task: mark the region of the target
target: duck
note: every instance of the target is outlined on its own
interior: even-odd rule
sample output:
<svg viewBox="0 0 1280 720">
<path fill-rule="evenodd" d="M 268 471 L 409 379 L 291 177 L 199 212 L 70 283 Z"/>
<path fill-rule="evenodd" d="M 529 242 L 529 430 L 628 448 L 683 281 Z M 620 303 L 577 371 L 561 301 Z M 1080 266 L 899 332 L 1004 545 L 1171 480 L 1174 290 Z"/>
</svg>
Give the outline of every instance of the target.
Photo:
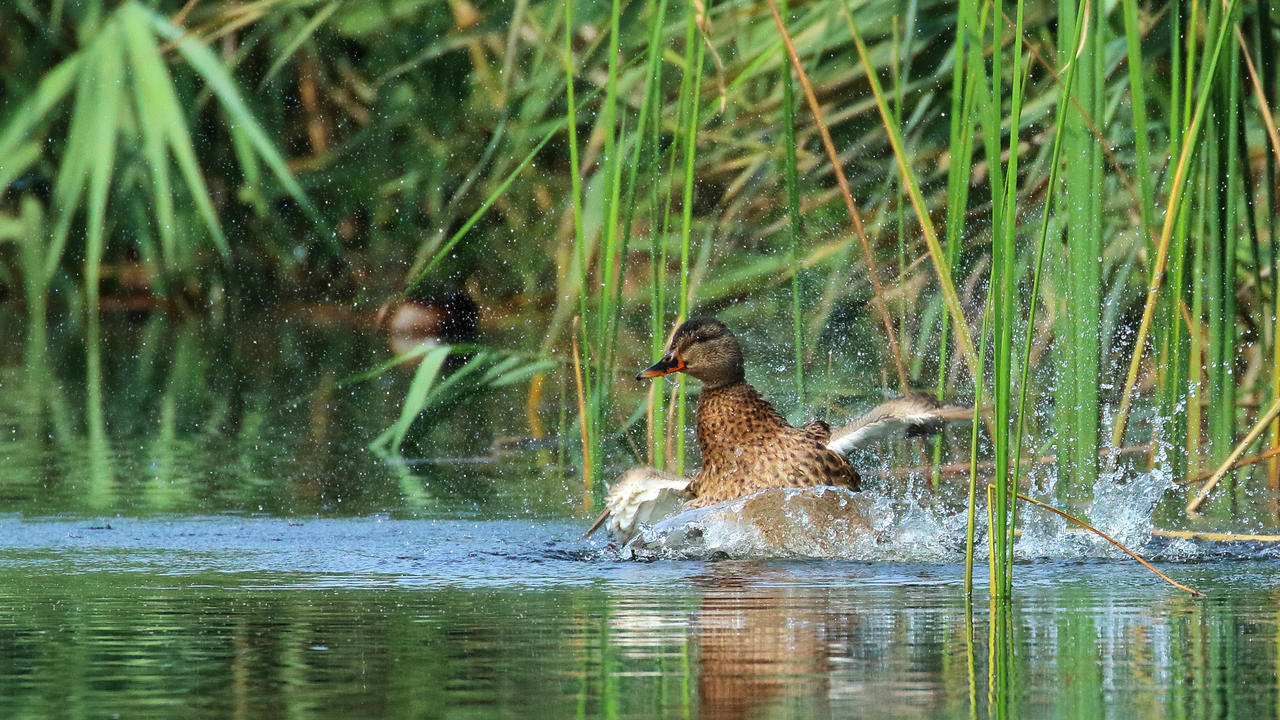
<svg viewBox="0 0 1280 720">
<path fill-rule="evenodd" d="M 621 475 L 608 491 L 604 510 L 583 537 L 604 526 L 623 545 L 642 527 L 681 511 L 712 506 L 778 488 L 842 487 L 854 492 L 861 489 L 861 477 L 848 459 L 855 450 L 895 435 L 924 436 L 940 433 L 947 421 L 972 417 L 969 408 L 942 405 L 934 396 L 914 391 L 884 402 L 833 432 L 827 422 L 817 421 L 794 427 L 746 380 L 742 344 L 724 323 L 712 317 L 693 317 L 678 326 L 663 357 L 636 376 L 640 381 L 682 372 L 702 383 L 696 409 L 696 433 L 703 465 L 691 478 L 681 478 L 653 468 L 634 468 Z"/>
<path fill-rule="evenodd" d="M 375 324 L 387 334 L 389 348 L 398 355 L 406 354 L 424 343 L 456 344 L 474 341 L 477 334 L 480 308 L 467 292 L 459 289 L 418 287 L 412 289 L 402 297 L 386 301 L 379 308 L 374 319 Z"/>
</svg>

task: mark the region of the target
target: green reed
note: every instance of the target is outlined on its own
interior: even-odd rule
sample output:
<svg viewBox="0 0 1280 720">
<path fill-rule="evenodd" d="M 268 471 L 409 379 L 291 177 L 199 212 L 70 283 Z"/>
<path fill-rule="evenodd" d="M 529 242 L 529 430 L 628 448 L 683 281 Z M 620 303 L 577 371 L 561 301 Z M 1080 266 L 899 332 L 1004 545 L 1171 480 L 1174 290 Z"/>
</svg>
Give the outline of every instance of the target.
<svg viewBox="0 0 1280 720">
<path fill-rule="evenodd" d="M 1145 241 L 1155 224 L 1153 218 L 1154 191 L 1152 185 L 1152 165 L 1143 72 L 1145 66 L 1141 50 L 1142 30 L 1139 21 L 1137 0 L 1123 0 L 1123 17 L 1130 97 L 1129 105 L 1131 112 L 1134 141 L 1134 162 L 1133 173 L 1136 177 L 1140 191 L 1139 205 L 1141 225 L 1140 231 Z"/>
<path fill-rule="evenodd" d="M 977 21 L 975 0 L 960 0 L 957 5 L 955 39 L 953 43 L 948 151 L 951 161 L 947 176 L 945 236 L 945 263 L 952 272 L 956 271 L 964 236 L 965 220 L 968 204 L 973 153 L 974 104 L 980 75 L 974 72 L 966 72 L 972 22 Z M 935 396 L 940 402 L 946 399 L 951 318 L 944 314 L 941 319 L 937 349 L 938 366 Z M 942 442 L 934 445 L 933 462 L 935 468 L 942 462 Z M 970 532 L 969 537 L 970 551 L 966 553 L 968 567 L 972 567 L 972 536 Z M 940 480 L 935 469 L 934 485 Z M 980 401 L 975 407 L 975 413 L 981 409 Z M 971 581 L 971 572 L 965 575 Z"/>
<path fill-rule="evenodd" d="M 804 347 L 804 331 L 801 306 L 801 273 L 797 265 L 799 261 L 799 245 L 802 226 L 797 163 L 795 123 L 795 101 L 791 66 L 784 62 L 781 67 L 784 138 L 784 177 L 786 188 L 788 222 L 787 231 L 789 255 L 788 262 L 792 268 L 791 277 L 791 309 L 793 330 L 795 387 L 797 404 L 803 406 L 805 402 Z M 788 0 L 781 0 L 780 7 L 785 17 L 788 11 Z"/>
<path fill-rule="evenodd" d="M 577 108 L 574 95 L 576 72 L 573 48 L 574 26 L 574 0 L 564 2 L 564 61 L 566 104 L 566 122 L 570 171 L 570 207 L 572 215 L 574 259 L 573 282 L 577 292 L 577 321 L 569 331 L 585 338 L 589 314 L 589 294 L 587 287 L 589 280 L 591 252 L 583 227 L 583 204 L 577 131 Z M 593 386 L 595 368 L 591 362 L 591 345 L 583 342 L 585 360 L 580 363 L 576 343 L 573 358 L 579 381 L 579 421 L 582 431 L 582 473 L 586 492 L 592 491 L 599 474 L 591 461 L 591 448 L 597 447 L 599 411 Z"/>
<path fill-rule="evenodd" d="M 1266 348 L 1272 360 L 1269 370 L 1271 399 L 1280 398 L 1280 192 L 1276 184 L 1280 174 L 1280 128 L 1275 135 L 1270 137 L 1272 152 L 1267 154 L 1264 165 L 1262 203 L 1259 221 L 1258 243 L 1259 249 L 1258 273 L 1261 274 L 1263 265 L 1261 259 L 1264 255 L 1274 275 L 1274 282 L 1268 284 L 1272 293 L 1272 318 L 1270 338 Z M 1256 14 L 1253 39 L 1256 48 L 1263 96 L 1270 92 L 1272 98 L 1280 97 L 1280 63 L 1276 58 L 1278 49 L 1275 36 L 1278 19 L 1272 17 L 1273 13 L 1259 8 Z M 1280 492 L 1280 459 L 1273 458 L 1267 465 L 1268 490 Z M 1272 450 L 1280 449 L 1280 419 L 1271 423 L 1270 444 Z M 1264 231 L 1270 242 L 1263 244 Z M 1275 126 L 1274 111 L 1270 125 Z M 1259 276 L 1259 287 L 1264 286 Z"/>
<path fill-rule="evenodd" d="M 1180 204 L 1184 201 L 1188 178 L 1204 119 L 1207 104 L 1215 84 L 1211 81 L 1217 72 L 1218 64 L 1235 11 L 1236 0 L 1229 0 L 1225 9 L 1220 11 L 1214 3 L 1211 9 L 1205 37 L 1207 45 L 1213 43 L 1207 54 L 1207 62 L 1199 63 L 1198 90 L 1194 91 L 1195 101 L 1194 110 L 1184 110 L 1184 115 L 1188 120 L 1184 128 L 1182 145 L 1169 184 L 1165 218 L 1156 248 L 1156 258 L 1150 270 L 1150 279 L 1141 322 L 1136 336 L 1128 370 L 1112 432 L 1112 445 L 1117 448 L 1123 443 L 1133 396 L 1146 346 L 1147 335 L 1151 327 L 1157 300 L 1163 283 L 1170 243 Z M 1191 87 L 1193 72 L 1189 63 L 1186 75 L 1188 101 L 1193 94 Z M 1195 27 L 1195 6 L 1193 2 L 1191 27 Z M 1188 64 L 1193 54 L 1188 51 Z M 1193 427 L 1189 432 L 1197 432 Z M 1215 17 L 1219 22 L 1212 22 Z"/>
<path fill-rule="evenodd" d="M 620 294 L 620 265 L 625 259 L 625 235 L 620 228 L 621 190 L 624 160 L 620 142 L 625 129 L 618 115 L 618 86 L 621 0 L 613 0 L 610 13 L 606 87 L 600 118 L 604 136 L 604 178 L 607 186 L 600 263 L 601 289 L 593 340 L 597 345 L 596 352 L 600 353 L 598 372 L 601 402 L 609 395 L 613 377 L 612 360 L 615 354 L 617 322 L 616 299 Z"/>
<path fill-rule="evenodd" d="M 967 598 L 966 602 L 971 602 L 974 584 L 973 575 L 976 545 L 975 539 L 978 501 L 977 489 L 979 485 L 978 468 L 980 441 L 979 429 L 981 424 L 978 419 L 985 405 L 984 390 L 987 384 L 980 379 L 985 378 L 985 370 L 991 314 L 991 306 L 995 298 L 994 294 L 988 293 L 987 300 L 981 322 L 979 337 L 978 369 L 975 375 L 974 418 L 970 425 L 970 436 L 968 486 L 966 502 L 966 532 L 964 592 Z M 989 542 L 989 556 L 993 554 L 994 540 Z M 993 589 L 997 582 L 993 574 L 990 583 Z"/>
<path fill-rule="evenodd" d="M 603 458 L 598 450 L 611 432 L 615 406 L 613 387 L 617 370 L 620 318 L 623 312 L 623 279 L 641 200 L 646 198 L 649 221 L 650 285 L 649 289 L 651 348 L 654 357 L 660 354 L 669 316 L 665 286 L 668 229 L 673 192 L 661 198 L 664 118 L 662 53 L 667 5 L 664 0 L 648 4 L 647 42 L 643 51 L 642 102 L 637 112 L 626 112 L 620 101 L 621 74 L 631 63 L 623 59 L 622 3 L 616 0 L 610 7 L 605 83 L 593 135 L 601 138 L 602 156 L 591 185 L 585 189 L 576 172 L 570 187 L 574 254 L 573 283 L 580 322 L 572 331 L 578 336 L 581 363 L 584 478 L 588 486 L 599 490 Z M 680 285 L 676 311 L 677 320 L 688 317 L 691 291 L 689 284 L 695 184 L 696 148 L 704 48 L 691 10 L 685 20 L 686 71 L 682 74 L 677 109 L 680 142 L 672 144 L 667 168 L 674 170 L 678 149 L 683 179 L 680 209 Z M 573 98 L 572 85 L 581 82 L 578 65 L 573 59 L 573 3 L 565 5 L 567 118 L 570 167 L 581 168 L 577 132 L 579 103 Z M 665 384 L 655 383 L 648 431 L 655 444 L 653 463 L 662 468 L 666 463 Z M 678 469 L 683 466 L 684 387 L 681 380 L 673 399 L 675 437 L 672 460 Z M 642 177 L 648 182 L 648 193 L 638 191 Z M 588 205 L 589 193 L 595 193 L 598 205 Z"/>
<path fill-rule="evenodd" d="M 655 223 L 659 183 L 661 179 L 660 153 L 662 68 L 661 59 L 661 34 L 667 11 L 667 0 L 659 0 L 649 17 L 647 62 L 643 101 L 633 143 L 634 149 L 629 175 L 627 208 L 623 223 L 625 235 L 624 246 L 630 242 L 638 198 L 637 188 L 640 166 L 645 165 L 648 189 L 649 251 L 651 361 L 656 361 L 662 353 L 663 326 L 665 321 L 664 278 L 665 268 L 663 263 L 665 227 L 659 232 Z M 664 385 L 655 384 L 651 392 L 654 399 L 649 408 L 648 436 L 651 455 L 648 459 L 651 465 L 660 469 L 665 467 Z M 622 283 L 618 282 L 617 307 L 622 308 Z"/>
<path fill-rule="evenodd" d="M 1189 202 L 1179 208 L 1170 251 L 1170 292 L 1163 295 L 1158 316 L 1160 335 L 1157 340 L 1161 423 L 1152 441 L 1165 448 L 1169 468 L 1177 472 L 1195 472 L 1188 459 L 1196 455 L 1189 443 L 1188 427 L 1199 427 L 1198 383 L 1188 383 L 1192 367 L 1199 368 L 1199 362 L 1192 354 L 1193 348 L 1198 350 L 1199 333 L 1192 324 L 1184 322 L 1181 311 L 1186 304 L 1186 282 L 1189 257 L 1188 234 L 1192 217 Z M 1194 55 L 1194 45 L 1189 38 L 1185 49 L 1182 41 L 1183 6 L 1175 3 L 1170 9 L 1170 32 L 1174 40 L 1170 45 L 1171 70 L 1167 95 L 1171 130 L 1167 152 L 1172 158 L 1182 150 L 1179 140 L 1185 128 L 1180 124 L 1190 116 L 1189 105 L 1185 111 L 1183 105 L 1190 102 L 1191 93 L 1182 80 L 1184 76 L 1190 77 L 1190 63 L 1184 73 L 1182 61 L 1183 53 L 1187 52 L 1188 64 Z M 1126 36 L 1134 33 L 1126 18 Z M 1195 312 L 1186 318 L 1200 316 Z"/>
<path fill-rule="evenodd" d="M 682 79 L 683 119 L 681 134 L 683 146 L 683 171 L 680 238 L 679 290 L 677 323 L 689 318 L 690 300 L 689 278 L 697 141 L 699 122 L 699 107 L 705 46 L 698 36 L 697 22 L 692 6 L 686 10 L 685 61 L 687 65 L 685 75 Z M 678 381 L 678 388 L 675 401 L 675 457 L 674 472 L 684 474 L 685 456 L 686 394 L 686 376 L 681 372 Z"/>
<path fill-rule="evenodd" d="M 1239 161 L 1236 129 L 1240 86 L 1239 82 L 1223 82 L 1215 77 L 1214 110 L 1205 125 L 1209 166 L 1206 175 L 1217 212 L 1209 212 L 1210 232 L 1201 238 L 1219 238 L 1220 242 L 1207 242 L 1208 265 L 1207 274 L 1201 278 L 1208 290 L 1208 316 L 1209 354 L 1207 372 L 1208 396 L 1216 399 L 1210 407 L 1209 426 L 1209 452 L 1216 457 L 1224 457 L 1234 444 L 1236 405 L 1236 384 L 1234 378 L 1236 350 L 1236 311 L 1235 294 L 1238 237 L 1243 229 L 1240 216 L 1240 194 L 1237 190 Z M 1228 57 L 1219 72 L 1219 77 L 1238 77 L 1240 71 L 1238 50 L 1231 44 L 1224 49 Z M 1218 22 L 1230 22 L 1223 17 Z"/>
<path fill-rule="evenodd" d="M 991 163 L 992 199 L 992 250 L 991 275 L 988 291 L 997 295 L 992 303 L 993 350 L 995 363 L 992 394 L 994 403 L 995 507 L 990 509 L 994 523 L 989 525 L 992 598 L 1007 597 L 1011 591 L 1014 515 L 1016 504 L 1016 456 L 1021 437 L 1011 438 L 1013 378 L 1013 347 L 1016 322 L 1017 278 L 1015 265 L 1018 257 L 1016 226 L 1018 175 L 1018 146 L 1024 83 L 1022 64 L 1023 3 L 1018 1 L 1016 9 L 1010 88 L 1008 159 L 1002 180 L 996 162 Z M 993 54 L 991 64 L 991 93 L 984 116 L 984 137 L 988 157 L 998 161 L 1001 155 L 1001 132 L 1003 40 L 1004 11 L 1001 2 L 996 1 L 993 16 Z M 1012 478 L 1010 460 L 1014 460 Z"/>
<path fill-rule="evenodd" d="M 600 170 L 601 186 L 592 190 L 601 197 L 602 206 L 589 234 L 584 229 L 584 199 L 580 180 L 576 177 L 581 167 L 578 156 L 577 119 L 572 89 L 577 79 L 573 51 L 574 27 L 572 2 L 565 4 L 565 61 L 570 160 L 574 175 L 573 204 L 579 322 L 572 330 L 582 341 L 574 346 L 581 349 L 580 373 L 582 386 L 580 421 L 583 431 L 583 476 L 586 487 L 594 492 L 602 488 L 600 444 L 610 403 L 614 374 L 618 326 L 617 307 L 621 297 L 621 278 L 629 235 L 622 230 L 625 122 L 619 115 L 618 85 L 620 69 L 621 1 L 615 0 L 610 7 L 604 92 L 593 133 L 603 135 L 603 155 Z"/>
<path fill-rule="evenodd" d="M 1058 451 L 1064 462 L 1059 464 L 1058 498 L 1078 502 L 1090 497 L 1098 470 L 1100 344 L 1099 309 L 1103 294 L 1101 261 L 1103 248 L 1101 198 L 1105 184 L 1102 162 L 1102 149 L 1087 125 L 1103 112 L 1102 83 L 1103 48 L 1109 40 L 1107 23 L 1072 0 L 1059 0 L 1058 66 L 1080 65 L 1070 99 L 1080 111 L 1058 118 L 1066 127 L 1063 138 L 1064 185 L 1055 210 L 1062 218 L 1066 233 L 1063 251 L 1055 267 L 1055 282 L 1064 289 L 1063 310 L 1054 329 L 1057 385 L 1055 412 Z M 1080 43 L 1072 32 L 1078 12 L 1085 25 Z"/>
</svg>

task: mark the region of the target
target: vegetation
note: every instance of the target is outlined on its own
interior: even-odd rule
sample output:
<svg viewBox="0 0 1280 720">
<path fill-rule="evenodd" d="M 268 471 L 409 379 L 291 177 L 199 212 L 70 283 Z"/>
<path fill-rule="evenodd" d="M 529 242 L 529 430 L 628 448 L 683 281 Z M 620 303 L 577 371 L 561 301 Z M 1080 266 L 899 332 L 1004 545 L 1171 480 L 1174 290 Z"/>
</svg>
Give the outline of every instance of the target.
<svg viewBox="0 0 1280 720">
<path fill-rule="evenodd" d="M 591 495 L 625 455 L 681 471 L 687 463 L 684 384 L 641 390 L 615 381 L 660 352 L 670 327 L 694 311 L 720 313 L 790 379 L 789 414 L 847 413 L 846 399 L 915 386 L 973 400 L 984 420 L 973 427 L 970 511 L 988 483 L 993 594 L 1010 593 L 1019 488 L 1086 513 L 1098 475 L 1149 468 L 1190 480 L 1232 458 L 1280 447 L 1280 425 L 1267 410 L 1280 395 L 1277 293 L 1277 28 L 1267 4 L 1124 1 L 1110 9 L 1090 3 L 912 2 L 903 5 L 848 2 L 532 2 L 291 0 L 132 2 L 12 3 L 0 10 L 6 103 L 0 114 L 0 281 L 25 303 L 36 348 L 50 304 L 85 313 L 92 378 L 99 306 L 128 268 L 140 270 L 148 296 L 190 308 L 303 300 L 341 301 L 367 311 L 388 297 L 430 287 L 465 289 L 484 306 L 490 326 L 528 328 L 516 349 L 558 361 L 553 365 L 493 353 L 473 360 L 465 380 L 435 386 L 445 355 L 427 351 L 403 416 L 379 444 L 397 449 L 422 407 L 500 384 L 497 374 L 520 367 L 530 381 L 531 430 L 555 415 L 560 438 L 582 438 L 578 465 Z M 1210 496 L 1202 510 L 1224 524 L 1254 487 L 1280 488 L 1274 457 Z M 1054 472 L 1025 471 L 1030 459 L 1056 455 Z M 106 442 L 100 402 L 89 425 Z M 978 458 L 994 460 L 992 477 L 977 476 Z"/>
</svg>

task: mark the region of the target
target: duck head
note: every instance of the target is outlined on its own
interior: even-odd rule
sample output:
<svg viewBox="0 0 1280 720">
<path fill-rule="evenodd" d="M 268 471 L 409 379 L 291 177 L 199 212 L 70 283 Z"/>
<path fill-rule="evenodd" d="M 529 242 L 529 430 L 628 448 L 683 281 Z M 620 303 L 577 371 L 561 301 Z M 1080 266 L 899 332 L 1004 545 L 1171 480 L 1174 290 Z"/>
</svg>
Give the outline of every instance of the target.
<svg viewBox="0 0 1280 720">
<path fill-rule="evenodd" d="M 683 372 L 703 382 L 709 390 L 744 380 L 743 356 L 740 343 L 724 324 L 713 318 L 699 317 L 689 319 L 677 328 L 667 351 L 663 358 L 637 375 L 637 379 L 660 377 L 675 372 Z"/>
</svg>

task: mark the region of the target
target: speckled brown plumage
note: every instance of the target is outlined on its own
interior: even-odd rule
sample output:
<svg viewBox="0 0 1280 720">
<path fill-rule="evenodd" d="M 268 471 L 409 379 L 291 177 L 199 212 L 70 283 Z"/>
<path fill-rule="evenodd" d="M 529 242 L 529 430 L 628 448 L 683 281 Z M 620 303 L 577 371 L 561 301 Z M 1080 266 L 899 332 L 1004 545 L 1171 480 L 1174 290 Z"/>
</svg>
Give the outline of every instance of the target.
<svg viewBox="0 0 1280 720">
<path fill-rule="evenodd" d="M 740 381 L 725 386 L 703 390 L 697 405 L 697 435 L 703 462 L 690 487 L 693 498 L 686 504 L 691 507 L 703 507 L 750 494 L 768 488 L 837 485 L 859 489 L 860 477 L 844 458 L 825 447 L 831 433 L 826 423 L 818 422 L 794 428 L 748 383 Z"/>
<path fill-rule="evenodd" d="M 745 379 L 741 347 L 736 337 L 723 324 L 712 318 L 691 318 L 676 330 L 665 358 L 639 374 L 644 379 L 682 371 L 704 383 L 698 403 L 696 428 L 703 464 L 688 489 L 693 498 L 686 505 L 700 508 L 770 488 L 836 485 L 859 489 L 859 476 L 843 456 L 825 447 L 830 438 L 830 428 L 820 421 L 793 428 Z"/>
</svg>

